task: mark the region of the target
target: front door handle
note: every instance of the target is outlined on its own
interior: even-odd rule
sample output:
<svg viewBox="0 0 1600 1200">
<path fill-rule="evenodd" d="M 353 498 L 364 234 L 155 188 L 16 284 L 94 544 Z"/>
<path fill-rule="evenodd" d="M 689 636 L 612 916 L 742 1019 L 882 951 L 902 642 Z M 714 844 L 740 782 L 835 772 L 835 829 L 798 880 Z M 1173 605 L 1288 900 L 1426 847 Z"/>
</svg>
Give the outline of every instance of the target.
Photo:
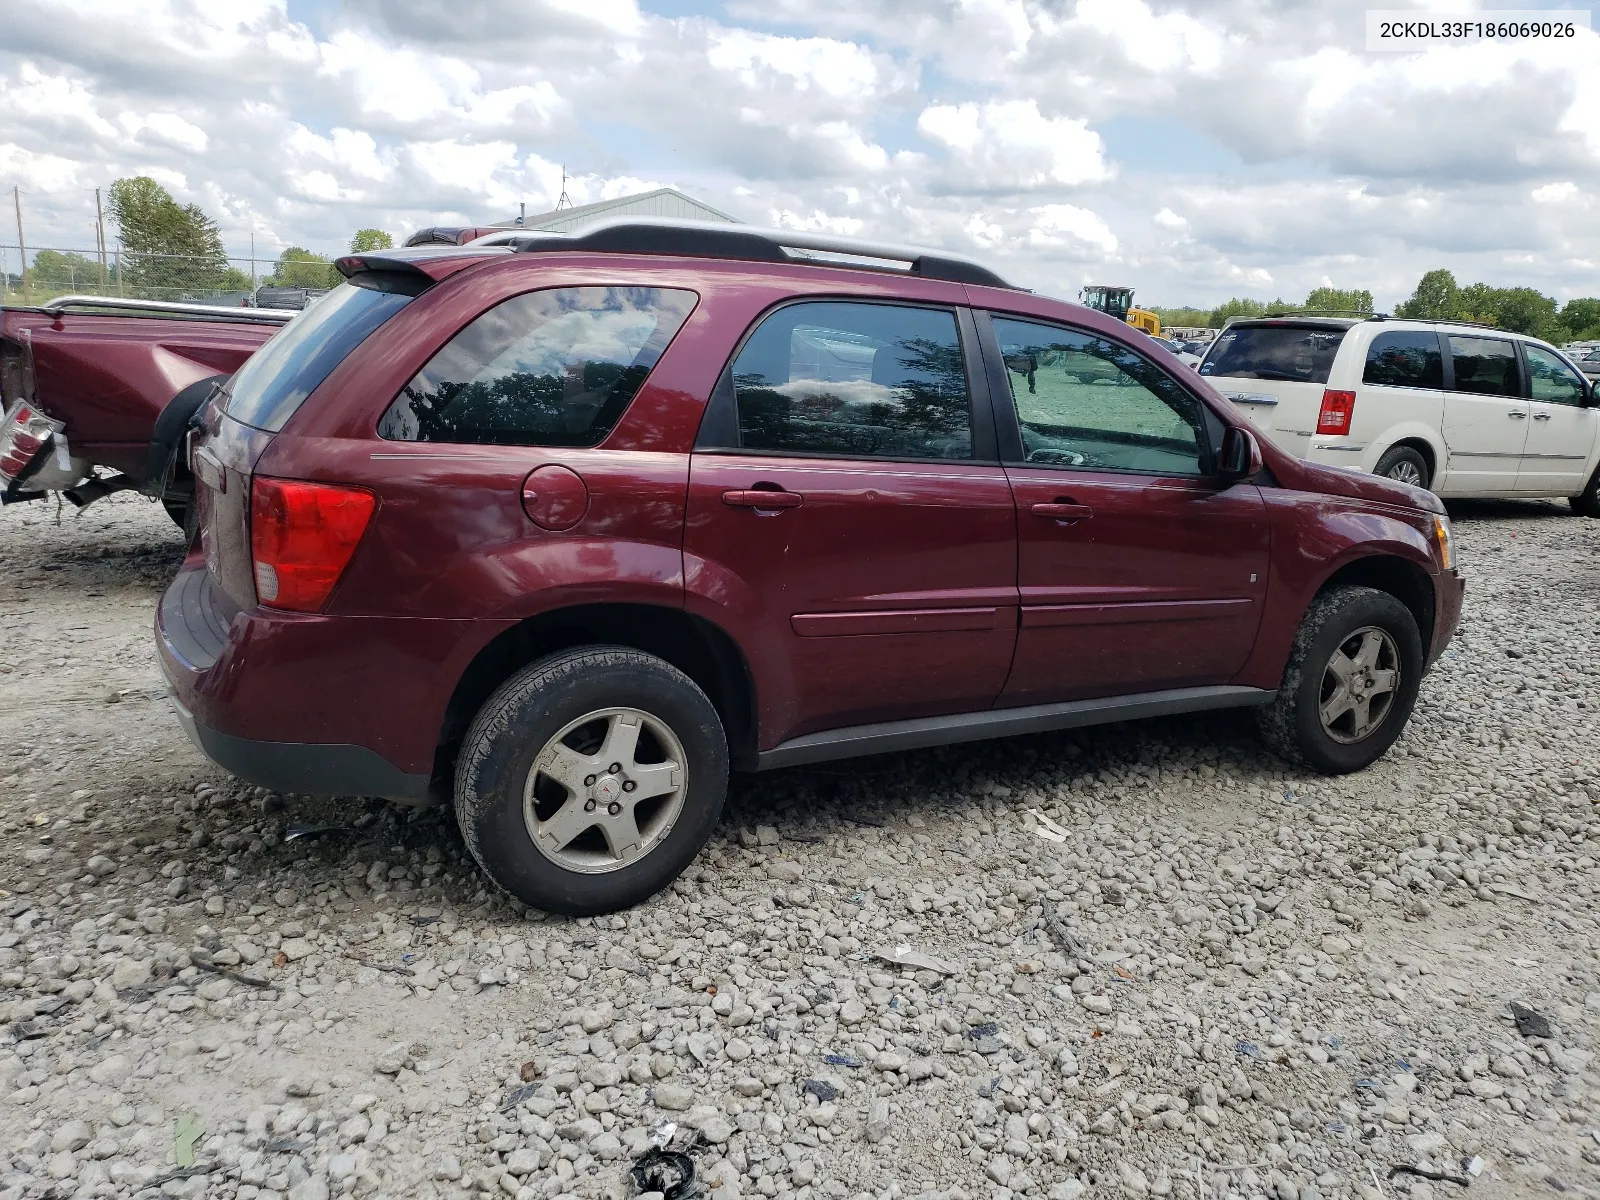
<svg viewBox="0 0 1600 1200">
<path fill-rule="evenodd" d="M 1533 419 L 1541 421 L 1547 421 L 1551 419 L 1551 414 L 1547 413 L 1537 413 L 1533 415 Z"/>
<path fill-rule="evenodd" d="M 1527 412 L 1520 410 L 1512 410 L 1507 413 L 1508 417 L 1515 419 L 1525 419 L 1527 416 Z"/>
<path fill-rule="evenodd" d="M 751 489 L 749 490 L 731 490 L 723 492 L 721 498 L 723 503 L 731 507 L 764 510 L 789 509 L 799 507 L 804 500 L 800 494 L 777 490 Z"/>
<path fill-rule="evenodd" d="M 1065 524 L 1093 517 L 1092 507 L 1067 501 L 1057 501 L 1046 503 L 1037 503 L 1031 506 L 1032 513 L 1037 516 L 1053 520 Z"/>
</svg>

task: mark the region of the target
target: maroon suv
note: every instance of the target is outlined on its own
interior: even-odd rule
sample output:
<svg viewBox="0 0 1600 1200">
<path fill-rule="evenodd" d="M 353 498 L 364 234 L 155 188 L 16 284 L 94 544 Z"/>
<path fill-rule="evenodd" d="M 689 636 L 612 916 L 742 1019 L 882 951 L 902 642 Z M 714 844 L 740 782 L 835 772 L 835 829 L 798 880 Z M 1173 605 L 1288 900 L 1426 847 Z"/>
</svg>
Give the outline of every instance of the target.
<svg viewBox="0 0 1600 1200">
<path fill-rule="evenodd" d="M 964 258 L 782 232 L 635 221 L 505 246 L 403 250 L 341 259 L 346 280 L 248 360 L 204 411 L 191 448 L 201 531 L 157 615 L 158 644 L 183 723 L 208 756 L 245 779 L 280 790 L 418 799 L 451 792 L 468 846 L 498 885 L 540 909 L 587 914 L 635 904 L 672 880 L 695 856 L 717 822 L 729 773 L 1146 716 L 1251 705 L 1272 748 L 1324 772 L 1356 771 L 1380 756 L 1403 730 L 1424 672 L 1453 634 L 1463 597 L 1442 505 L 1417 488 L 1300 461 L 1253 437 L 1246 418 L 1137 331 L 1084 308 L 1026 293 Z"/>
</svg>

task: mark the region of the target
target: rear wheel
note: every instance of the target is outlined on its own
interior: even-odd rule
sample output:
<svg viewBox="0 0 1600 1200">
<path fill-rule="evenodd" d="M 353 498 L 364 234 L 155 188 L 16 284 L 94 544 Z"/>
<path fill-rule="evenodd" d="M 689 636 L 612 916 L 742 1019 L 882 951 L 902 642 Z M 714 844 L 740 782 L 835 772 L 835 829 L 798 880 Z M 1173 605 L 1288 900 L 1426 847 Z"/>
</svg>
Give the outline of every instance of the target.
<svg viewBox="0 0 1600 1200">
<path fill-rule="evenodd" d="M 1592 518 L 1600 518 L 1600 466 L 1595 470 L 1583 492 L 1576 496 L 1569 498 L 1569 504 L 1576 515 Z"/>
<path fill-rule="evenodd" d="M 1332 775 L 1360 770 L 1382 756 L 1402 732 L 1414 705 L 1424 665 L 1420 634 L 1411 611 L 1391 594 L 1367 587 L 1347 586 L 1331 589 L 1314 599 L 1297 632 L 1276 700 L 1258 711 L 1258 724 L 1265 741 L 1281 755 Z"/>
<path fill-rule="evenodd" d="M 1430 487 L 1431 480 L 1427 462 L 1416 449 L 1406 446 L 1397 446 L 1392 448 L 1381 457 L 1374 470 L 1374 474 L 1426 490 Z"/>
<path fill-rule="evenodd" d="M 466 844 L 486 874 L 503 889 L 532 907 L 575 916 L 609 912 L 640 903 L 676 879 L 710 837 L 722 809 L 727 783 L 727 745 L 722 725 L 709 699 L 687 676 L 659 658 L 625 647 L 594 647 L 555 654 L 518 672 L 491 697 L 468 730 L 456 768 L 455 804 Z"/>
</svg>

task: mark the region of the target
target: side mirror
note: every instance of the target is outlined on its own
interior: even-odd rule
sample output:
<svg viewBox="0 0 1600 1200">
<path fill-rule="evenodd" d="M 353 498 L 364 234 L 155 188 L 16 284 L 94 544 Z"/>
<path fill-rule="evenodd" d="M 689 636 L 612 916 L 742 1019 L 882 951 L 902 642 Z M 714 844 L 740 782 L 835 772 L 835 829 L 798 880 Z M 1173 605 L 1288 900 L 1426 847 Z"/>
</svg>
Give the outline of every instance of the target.
<svg viewBox="0 0 1600 1200">
<path fill-rule="evenodd" d="M 1252 477 L 1262 469 L 1263 464 L 1259 449 L 1252 434 L 1245 430 L 1230 426 L 1225 431 L 1218 463 L 1218 472 L 1224 480 L 1231 481 Z"/>
<path fill-rule="evenodd" d="M 1600 379 L 1588 381 L 1583 400 L 1584 407 L 1600 407 Z"/>
</svg>

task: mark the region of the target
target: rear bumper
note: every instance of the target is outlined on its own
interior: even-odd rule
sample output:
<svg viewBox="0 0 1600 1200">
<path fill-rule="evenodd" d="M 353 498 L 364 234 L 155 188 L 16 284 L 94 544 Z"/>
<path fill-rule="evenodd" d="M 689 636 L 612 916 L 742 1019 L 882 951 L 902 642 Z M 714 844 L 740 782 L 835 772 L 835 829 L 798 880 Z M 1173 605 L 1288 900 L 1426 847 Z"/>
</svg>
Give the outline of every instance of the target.
<svg viewBox="0 0 1600 1200">
<path fill-rule="evenodd" d="M 429 783 L 428 774 L 407 774 L 365 746 L 341 744 L 278 742 L 235 737 L 199 724 L 173 693 L 173 703 L 179 721 L 192 742 L 213 762 L 244 781 L 276 791 L 336 795 L 372 796 L 405 802 L 421 802 L 427 798 Z"/>
<path fill-rule="evenodd" d="M 221 767 L 258 786 L 309 794 L 378 796 L 412 802 L 426 797 L 450 695 L 477 649 L 512 622 L 290 614 L 258 608 L 238 610 L 199 562 L 192 560 L 176 577 L 158 604 L 155 626 L 157 650 L 181 723 L 198 748 Z"/>
</svg>

